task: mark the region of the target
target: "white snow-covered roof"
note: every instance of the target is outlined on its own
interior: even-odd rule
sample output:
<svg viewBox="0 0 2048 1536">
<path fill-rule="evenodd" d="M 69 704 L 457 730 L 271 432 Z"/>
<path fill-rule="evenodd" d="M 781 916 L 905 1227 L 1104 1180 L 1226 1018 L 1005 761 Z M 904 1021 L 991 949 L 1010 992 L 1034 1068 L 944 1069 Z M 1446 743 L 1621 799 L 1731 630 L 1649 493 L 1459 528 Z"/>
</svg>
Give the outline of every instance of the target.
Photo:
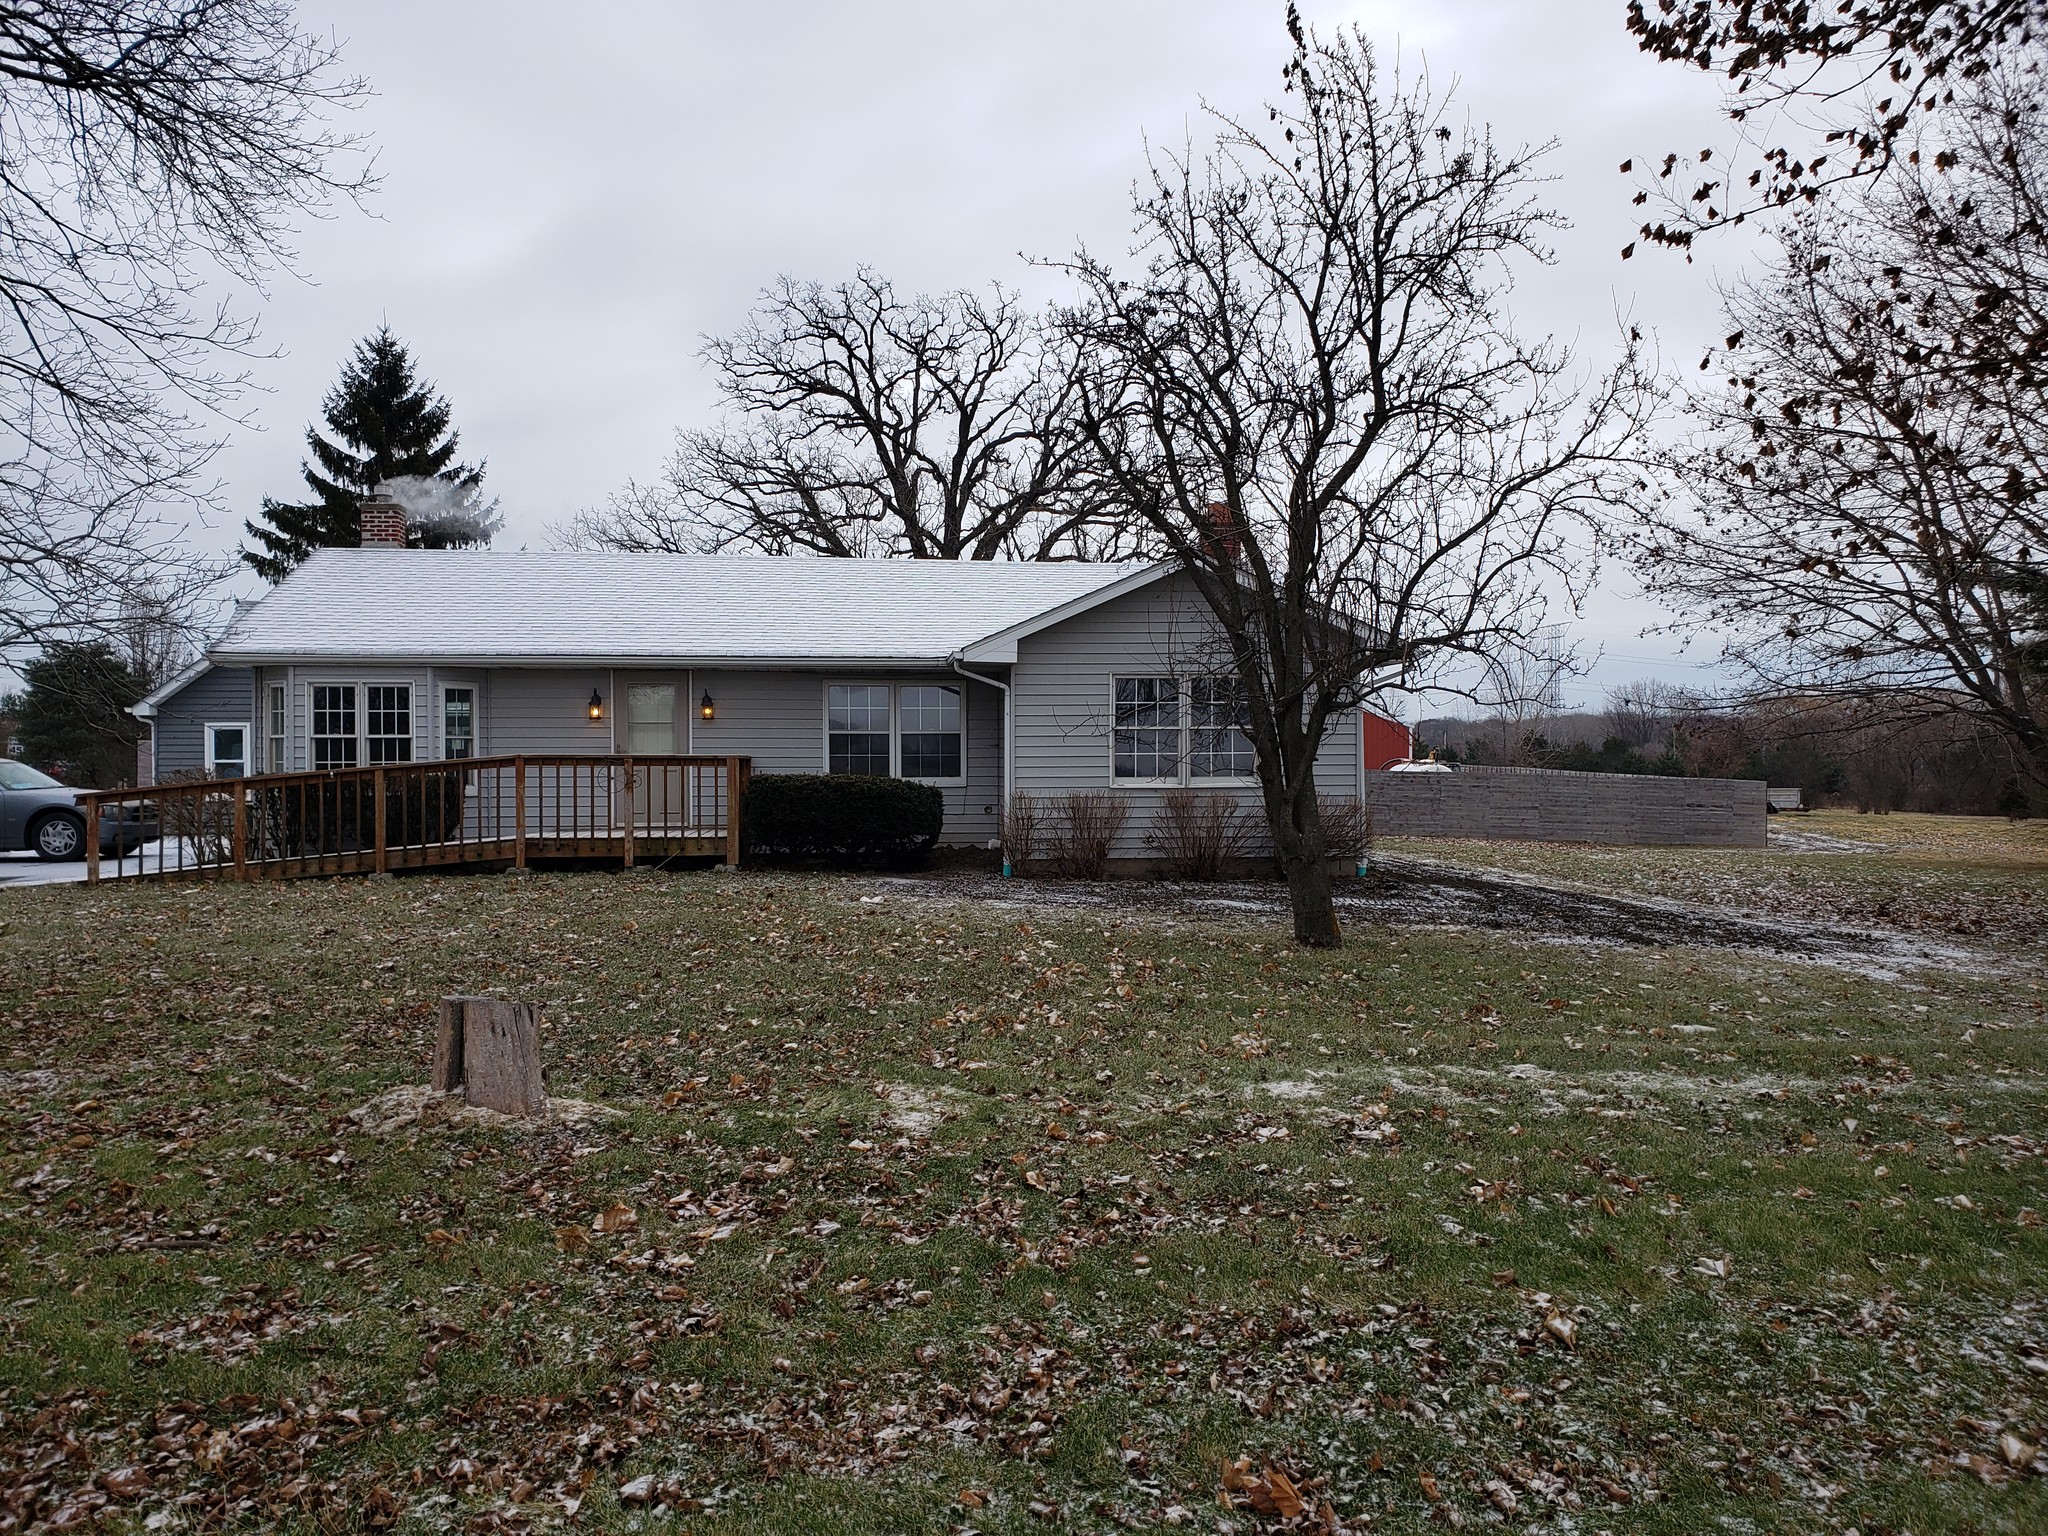
<svg viewBox="0 0 2048 1536">
<path fill-rule="evenodd" d="M 922 561 L 482 550 L 331 549 L 318 552 L 239 616 L 207 653 L 215 664 L 271 664 L 309 660 L 427 659 L 446 664 L 549 665 L 565 662 L 794 665 L 806 662 L 940 663 L 983 639 L 1130 587 L 1158 568 L 1138 564 Z"/>
</svg>

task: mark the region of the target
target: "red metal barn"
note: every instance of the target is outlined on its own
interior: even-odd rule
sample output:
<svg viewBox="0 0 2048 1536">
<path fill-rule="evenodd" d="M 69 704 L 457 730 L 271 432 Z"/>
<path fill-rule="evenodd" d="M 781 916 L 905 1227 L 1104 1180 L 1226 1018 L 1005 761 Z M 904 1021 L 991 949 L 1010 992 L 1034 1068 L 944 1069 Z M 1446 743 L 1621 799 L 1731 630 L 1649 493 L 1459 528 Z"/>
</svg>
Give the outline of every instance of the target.
<svg viewBox="0 0 2048 1536">
<path fill-rule="evenodd" d="M 1368 710 L 1361 710 L 1362 749 L 1363 765 L 1367 771 L 1383 770 L 1395 763 L 1408 761 L 1412 755 L 1412 740 L 1409 728 L 1399 722 Z"/>
</svg>

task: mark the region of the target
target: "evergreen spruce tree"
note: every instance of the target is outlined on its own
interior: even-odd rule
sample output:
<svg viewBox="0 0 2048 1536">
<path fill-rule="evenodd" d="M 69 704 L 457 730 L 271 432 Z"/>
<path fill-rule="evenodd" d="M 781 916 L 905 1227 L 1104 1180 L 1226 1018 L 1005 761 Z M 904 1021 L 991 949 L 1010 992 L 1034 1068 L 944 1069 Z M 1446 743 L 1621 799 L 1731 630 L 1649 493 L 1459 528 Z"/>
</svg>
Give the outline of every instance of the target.
<svg viewBox="0 0 2048 1536">
<path fill-rule="evenodd" d="M 414 520 L 407 536 L 411 547 L 440 548 L 486 544 L 498 525 L 490 506 L 475 504 L 485 468 L 453 462 L 460 435 L 450 428 L 451 404 L 429 383 L 418 379 L 408 351 L 387 325 L 361 342 L 322 405 L 328 436 L 315 425 L 306 435 L 313 462 L 302 462 L 302 471 L 315 499 L 298 504 L 264 498 L 259 521 L 244 523 L 256 546 L 242 550 L 242 559 L 270 582 L 278 581 L 317 548 L 355 546 L 360 542 L 360 504 L 386 481 L 403 477 L 437 480 L 474 509 L 474 517 L 449 521 Z"/>
</svg>

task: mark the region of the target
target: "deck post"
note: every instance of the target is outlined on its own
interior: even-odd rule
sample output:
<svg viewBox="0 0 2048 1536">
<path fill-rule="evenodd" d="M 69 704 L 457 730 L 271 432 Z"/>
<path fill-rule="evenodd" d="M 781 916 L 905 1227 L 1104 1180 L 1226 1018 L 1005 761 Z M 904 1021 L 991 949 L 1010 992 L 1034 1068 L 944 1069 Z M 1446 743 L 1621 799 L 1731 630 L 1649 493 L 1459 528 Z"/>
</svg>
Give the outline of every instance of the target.
<svg viewBox="0 0 2048 1536">
<path fill-rule="evenodd" d="M 725 762 L 726 792 L 726 864 L 732 868 L 738 868 L 741 862 L 742 841 L 741 832 L 742 801 L 744 792 L 742 758 L 730 755 Z"/>
<path fill-rule="evenodd" d="M 515 847 L 514 868 L 521 869 L 526 868 L 526 765 L 524 756 L 514 756 L 515 789 L 514 799 L 515 821 Z"/>
<path fill-rule="evenodd" d="M 374 775 L 374 812 L 375 822 L 374 845 L 374 871 L 381 875 L 387 873 L 387 839 L 386 816 L 387 795 L 386 768 L 378 767 Z"/>
<path fill-rule="evenodd" d="M 636 808 L 633 758 L 629 755 L 623 759 L 624 817 L 624 838 L 623 867 L 629 869 L 635 865 L 635 820 Z"/>
<path fill-rule="evenodd" d="M 99 829 L 100 807 L 97 797 L 87 799 L 86 812 L 86 852 L 88 884 L 97 884 L 100 880 L 100 850 Z"/>
<path fill-rule="evenodd" d="M 234 795 L 232 834 L 232 852 L 234 872 L 237 880 L 247 879 L 247 799 L 241 781 L 237 779 Z"/>
</svg>

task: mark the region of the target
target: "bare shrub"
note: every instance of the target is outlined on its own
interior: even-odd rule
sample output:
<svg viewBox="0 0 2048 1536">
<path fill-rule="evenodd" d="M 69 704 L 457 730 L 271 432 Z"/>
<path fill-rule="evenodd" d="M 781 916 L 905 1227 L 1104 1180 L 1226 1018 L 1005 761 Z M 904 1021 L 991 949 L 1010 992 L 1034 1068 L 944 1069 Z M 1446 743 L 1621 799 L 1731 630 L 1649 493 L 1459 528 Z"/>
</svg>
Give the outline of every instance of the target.
<svg viewBox="0 0 2048 1536">
<path fill-rule="evenodd" d="M 1000 837 L 1006 862 L 1018 873 L 1039 857 L 1045 830 L 1045 808 L 1038 799 L 1022 791 L 1012 793 L 1003 811 L 1000 827 Z"/>
<path fill-rule="evenodd" d="M 240 780 L 220 781 L 221 791 L 200 796 L 182 793 L 165 794 L 159 802 L 161 836 L 182 841 L 188 861 L 205 867 L 233 863 L 234 798 L 243 791 Z M 158 783 L 165 788 L 216 781 L 209 775 L 195 769 L 166 773 Z"/>
<path fill-rule="evenodd" d="M 1371 807 L 1361 799 L 1353 797 L 1328 797 L 1318 796 L 1318 809 L 1324 830 L 1327 853 L 1332 858 L 1357 860 L 1370 850 L 1374 835 Z"/>
<path fill-rule="evenodd" d="M 1045 861 L 1051 872 L 1065 877 L 1094 880 L 1103 878 L 1114 846 L 1130 817 L 1128 801 L 1103 790 L 1073 792 L 1041 802 L 1045 815 L 1043 830 Z"/>
<path fill-rule="evenodd" d="M 1232 795 L 1178 789 L 1167 793 L 1145 836 L 1145 845 L 1160 857 L 1170 878 L 1206 882 L 1221 879 L 1230 861 L 1244 856 L 1252 845 L 1256 824 Z"/>
</svg>

